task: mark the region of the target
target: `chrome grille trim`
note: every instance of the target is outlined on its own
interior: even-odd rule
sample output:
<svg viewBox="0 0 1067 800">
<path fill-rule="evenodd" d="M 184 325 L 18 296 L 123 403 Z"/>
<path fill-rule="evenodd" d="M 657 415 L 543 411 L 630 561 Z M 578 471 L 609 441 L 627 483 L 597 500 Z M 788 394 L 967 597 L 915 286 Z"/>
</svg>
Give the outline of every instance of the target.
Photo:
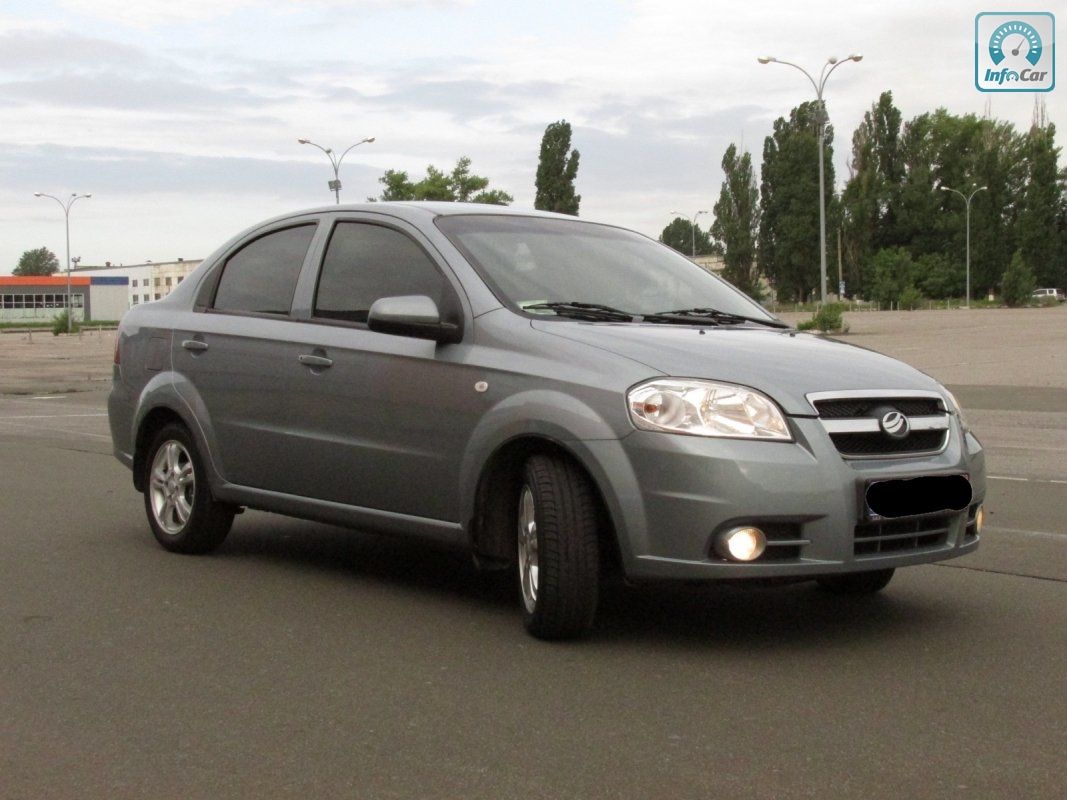
<svg viewBox="0 0 1067 800">
<path fill-rule="evenodd" d="M 828 433 L 880 433 L 879 419 L 869 418 L 835 419 L 822 420 L 822 424 Z M 908 417 L 911 431 L 932 430 L 945 430 L 949 428 L 948 416 L 922 416 L 920 417 Z"/>
<path fill-rule="evenodd" d="M 943 396 L 939 392 L 928 390 L 863 389 L 859 390 L 814 392 L 805 396 L 841 456 L 846 459 L 895 459 L 925 457 L 942 453 L 949 444 L 951 415 Z M 932 440 L 920 445 L 925 449 L 899 450 L 901 440 L 885 440 L 885 449 L 878 448 L 882 432 L 878 418 L 869 416 L 822 418 L 817 404 L 824 401 L 846 401 L 850 400 L 883 401 L 889 405 L 898 402 L 921 400 L 936 401 L 936 407 L 941 413 L 935 415 L 925 414 L 908 417 L 911 432 L 926 433 L 925 439 Z M 932 432 L 944 432 L 940 437 L 931 436 Z M 864 442 L 864 437 L 870 437 L 869 442 Z M 863 447 L 855 446 L 863 441 Z"/>
<path fill-rule="evenodd" d="M 947 412 L 943 396 L 938 392 L 930 390 L 866 390 L 828 391 L 810 393 L 805 396 L 817 417 L 818 411 L 814 404 L 819 401 L 826 400 L 874 399 L 884 399 L 888 400 L 914 398 L 933 399 L 939 401 L 939 407 Z"/>
</svg>

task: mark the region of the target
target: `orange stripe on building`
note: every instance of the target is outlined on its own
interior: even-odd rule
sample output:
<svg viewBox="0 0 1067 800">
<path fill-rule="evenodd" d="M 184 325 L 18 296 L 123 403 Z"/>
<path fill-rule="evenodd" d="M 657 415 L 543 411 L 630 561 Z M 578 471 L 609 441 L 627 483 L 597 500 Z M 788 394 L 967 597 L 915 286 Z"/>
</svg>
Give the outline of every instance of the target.
<svg viewBox="0 0 1067 800">
<path fill-rule="evenodd" d="M 65 287 L 68 279 L 64 276 L 0 276 L 0 286 L 29 286 L 52 287 Z M 72 276 L 69 283 L 73 286 L 90 286 L 90 277 L 84 276 L 76 277 Z"/>
</svg>

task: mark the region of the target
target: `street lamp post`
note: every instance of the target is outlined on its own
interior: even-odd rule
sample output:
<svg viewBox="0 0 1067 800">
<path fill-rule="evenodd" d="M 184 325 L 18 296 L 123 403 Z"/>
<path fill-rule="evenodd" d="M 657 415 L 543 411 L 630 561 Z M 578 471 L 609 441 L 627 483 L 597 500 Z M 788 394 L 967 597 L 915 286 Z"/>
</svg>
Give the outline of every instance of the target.
<svg viewBox="0 0 1067 800">
<path fill-rule="evenodd" d="M 68 334 L 72 332 L 72 326 L 73 306 L 71 292 L 71 261 L 70 250 L 69 217 L 71 208 L 78 199 L 91 198 L 92 194 L 82 194 L 72 193 L 68 199 L 64 201 L 57 197 L 46 193 L 35 192 L 33 196 L 50 198 L 56 201 L 62 208 L 65 216 L 67 280 L 66 302 L 68 322 Z"/>
<path fill-rule="evenodd" d="M 695 238 L 696 219 L 701 215 L 710 213 L 705 210 L 698 210 L 691 218 L 681 212 L 675 211 L 669 212 L 674 215 L 688 219 L 691 223 L 691 253 L 694 259 L 696 255 Z"/>
<path fill-rule="evenodd" d="M 966 212 L 966 298 L 965 307 L 969 310 L 971 293 L 970 286 L 970 216 L 971 202 L 975 195 L 980 191 L 987 190 L 988 186 L 982 186 L 975 189 L 969 195 L 965 195 L 961 192 L 955 189 L 945 186 L 940 186 L 941 190 L 955 193 L 965 200 Z"/>
<path fill-rule="evenodd" d="M 824 144 L 826 116 L 824 98 L 824 90 L 829 77 L 838 66 L 849 61 L 860 62 L 863 56 L 855 52 L 843 60 L 831 56 L 823 66 L 818 81 L 809 73 L 799 65 L 769 56 L 759 56 L 757 60 L 760 64 L 777 63 L 796 68 L 808 78 L 816 92 L 819 109 L 818 115 L 819 185 L 820 243 L 820 271 L 821 303 L 826 304 L 827 286 L 826 236 L 825 209 Z"/>
<path fill-rule="evenodd" d="M 324 152 L 330 160 L 333 170 L 335 176 L 333 180 L 328 182 L 329 189 L 335 193 L 335 201 L 339 205 L 339 192 L 342 187 L 339 178 L 339 170 L 341 163 L 346 155 L 353 149 L 358 146 L 365 143 L 373 143 L 376 137 L 368 137 L 350 146 L 338 157 L 331 148 L 327 148 L 309 140 L 304 138 L 298 139 L 299 144 L 305 144 L 314 146 Z"/>
</svg>

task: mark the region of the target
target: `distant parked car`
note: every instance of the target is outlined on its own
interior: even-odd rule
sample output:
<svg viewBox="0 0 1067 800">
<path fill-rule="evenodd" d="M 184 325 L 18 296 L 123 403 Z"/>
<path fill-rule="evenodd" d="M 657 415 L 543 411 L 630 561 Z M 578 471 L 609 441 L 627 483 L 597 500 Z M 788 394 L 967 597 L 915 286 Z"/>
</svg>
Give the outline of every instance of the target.
<svg viewBox="0 0 1067 800">
<path fill-rule="evenodd" d="M 1032 300 L 1039 302 L 1048 299 L 1053 299 L 1063 303 L 1067 298 L 1063 290 L 1054 288 L 1039 288 L 1034 291 L 1031 296 Z"/>
<path fill-rule="evenodd" d="M 156 540 L 169 551 L 203 554 L 221 544 L 241 506 L 465 547 L 482 567 L 511 572 L 529 632 L 559 639 L 584 633 L 593 623 L 601 576 L 606 569 L 632 580 L 812 579 L 833 593 L 879 592 L 899 567 L 956 558 L 978 548 L 986 486 L 984 455 L 951 394 L 932 378 L 888 356 L 793 330 L 736 289 L 665 246 L 631 231 L 554 214 L 463 203 L 379 203 L 325 208 L 275 218 L 237 236 L 209 258 L 165 299 L 132 308 L 120 323 L 109 412 L 115 454 L 130 469 Z"/>
</svg>

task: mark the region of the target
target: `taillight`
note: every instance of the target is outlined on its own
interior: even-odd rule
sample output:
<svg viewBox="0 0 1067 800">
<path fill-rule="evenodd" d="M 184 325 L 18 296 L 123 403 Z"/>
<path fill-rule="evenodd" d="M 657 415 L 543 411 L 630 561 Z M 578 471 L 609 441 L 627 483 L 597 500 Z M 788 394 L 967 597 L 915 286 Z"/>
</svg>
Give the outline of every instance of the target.
<svg viewBox="0 0 1067 800">
<path fill-rule="evenodd" d="M 114 365 L 121 365 L 121 355 L 120 346 L 121 338 L 116 331 L 113 361 Z"/>
</svg>

